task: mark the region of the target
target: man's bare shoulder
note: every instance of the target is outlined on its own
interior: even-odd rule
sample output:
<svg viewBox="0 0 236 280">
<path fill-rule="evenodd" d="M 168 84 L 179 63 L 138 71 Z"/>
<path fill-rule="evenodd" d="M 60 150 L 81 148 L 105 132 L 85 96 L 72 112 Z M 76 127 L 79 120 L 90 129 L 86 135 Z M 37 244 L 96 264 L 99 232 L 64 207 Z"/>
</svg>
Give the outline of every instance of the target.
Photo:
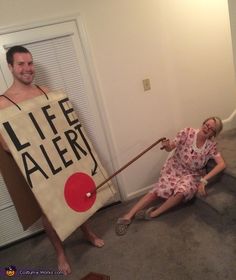
<svg viewBox="0 0 236 280">
<path fill-rule="evenodd" d="M 9 101 L 2 95 L 0 95 L 0 109 L 3 109 L 7 107 L 8 105 L 9 107 L 8 103 L 9 105 Z"/>
<path fill-rule="evenodd" d="M 11 103 L 8 99 L 7 97 L 8 97 L 10 90 L 11 89 L 9 89 L 4 92 L 4 93 L 0 95 L 0 109 L 3 109 L 11 105 Z"/>
<path fill-rule="evenodd" d="M 51 91 L 53 90 L 51 90 L 47 87 L 45 86 L 41 86 L 40 84 L 40 88 L 46 93 L 49 93 Z"/>
<path fill-rule="evenodd" d="M 8 89 L 6 91 L 4 94 L 0 95 L 0 109 L 3 109 L 9 106 L 11 106 L 15 103 L 17 104 L 29 99 L 36 97 L 43 94 L 42 91 L 47 94 L 48 93 L 51 91 L 48 87 L 44 86 L 39 86 L 39 88 L 34 85 L 29 85 L 29 86 L 24 88 L 24 89 L 17 87 L 12 86 Z M 11 102 L 10 100 L 12 100 L 14 102 Z"/>
</svg>

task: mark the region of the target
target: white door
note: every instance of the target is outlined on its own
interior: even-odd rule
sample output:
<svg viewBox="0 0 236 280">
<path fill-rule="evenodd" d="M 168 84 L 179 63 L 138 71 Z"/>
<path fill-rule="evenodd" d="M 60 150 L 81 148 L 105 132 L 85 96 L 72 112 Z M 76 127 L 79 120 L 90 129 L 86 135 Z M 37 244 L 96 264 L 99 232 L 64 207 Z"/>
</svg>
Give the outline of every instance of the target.
<svg viewBox="0 0 236 280">
<path fill-rule="evenodd" d="M 102 111 L 101 102 L 99 102 L 99 97 L 96 92 L 89 65 L 86 61 L 88 58 L 83 49 L 84 48 L 78 27 L 79 23 L 75 18 L 64 22 L 51 24 L 12 32 L 0 35 L 0 64 L 1 70 L 0 77 L 1 85 L 0 89 L 2 93 L 12 84 L 12 77 L 7 65 L 5 58 L 6 49 L 14 45 L 22 45 L 29 49 L 33 55 L 36 72 L 35 84 L 46 86 L 52 90 L 63 89 L 68 95 L 75 108 L 79 115 L 79 117 L 102 162 L 104 167 L 111 173 L 112 162 L 108 147 L 105 125 L 102 119 Z M 23 233 L 18 227 L 16 230 L 16 224 L 21 227 L 12 204 L 7 193 L 4 198 L 0 201 L 0 246 L 1 246 L 30 234 L 41 229 L 40 225 L 33 229 Z M 6 188 L 2 179 L 0 182 L 0 193 L 6 193 Z M 12 220 L 12 228 L 4 226 L 7 220 Z M 13 232 L 13 236 L 7 238 L 9 230 Z M 120 199 L 118 191 L 117 196 L 112 202 Z"/>
</svg>

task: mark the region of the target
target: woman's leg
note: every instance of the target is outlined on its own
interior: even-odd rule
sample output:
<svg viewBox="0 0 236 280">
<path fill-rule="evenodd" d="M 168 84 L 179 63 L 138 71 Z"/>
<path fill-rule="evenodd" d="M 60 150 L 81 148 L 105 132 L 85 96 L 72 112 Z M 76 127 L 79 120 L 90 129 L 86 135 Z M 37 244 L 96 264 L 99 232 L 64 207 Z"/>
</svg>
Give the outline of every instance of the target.
<svg viewBox="0 0 236 280">
<path fill-rule="evenodd" d="M 152 218 L 157 217 L 163 213 L 167 211 L 175 206 L 176 206 L 182 202 L 184 198 L 184 195 L 180 193 L 175 194 L 177 195 L 173 195 L 167 199 L 164 203 L 153 211 L 150 212 L 149 215 Z"/>
<path fill-rule="evenodd" d="M 115 230 L 117 235 L 121 236 L 126 234 L 127 231 L 132 219 L 136 213 L 144 208 L 148 205 L 153 201 L 157 199 L 157 197 L 155 193 L 148 193 L 139 200 L 127 213 L 120 218 L 118 220 L 116 224 Z"/>
<path fill-rule="evenodd" d="M 131 220 L 137 212 L 141 210 L 147 206 L 152 202 L 157 199 L 157 197 L 155 193 L 148 193 L 140 199 L 129 211 L 129 212 L 124 215 L 123 216 L 122 218 L 129 220 Z"/>
</svg>

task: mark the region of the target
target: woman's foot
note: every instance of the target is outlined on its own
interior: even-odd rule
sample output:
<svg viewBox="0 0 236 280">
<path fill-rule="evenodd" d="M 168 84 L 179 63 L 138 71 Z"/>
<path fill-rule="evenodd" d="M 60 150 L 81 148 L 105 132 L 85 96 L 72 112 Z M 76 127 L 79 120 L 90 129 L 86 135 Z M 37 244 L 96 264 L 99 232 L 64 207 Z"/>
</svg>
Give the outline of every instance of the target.
<svg viewBox="0 0 236 280">
<path fill-rule="evenodd" d="M 121 236 L 126 234 L 129 226 L 131 223 L 131 219 L 123 217 L 122 218 L 118 218 L 117 223 L 116 221 L 115 231 L 118 236 Z"/>
<path fill-rule="evenodd" d="M 151 212 L 152 212 L 157 208 L 155 207 L 151 207 L 145 210 L 141 210 L 139 211 L 135 214 L 135 218 L 141 220 L 151 220 L 153 218 L 151 214 Z"/>
</svg>

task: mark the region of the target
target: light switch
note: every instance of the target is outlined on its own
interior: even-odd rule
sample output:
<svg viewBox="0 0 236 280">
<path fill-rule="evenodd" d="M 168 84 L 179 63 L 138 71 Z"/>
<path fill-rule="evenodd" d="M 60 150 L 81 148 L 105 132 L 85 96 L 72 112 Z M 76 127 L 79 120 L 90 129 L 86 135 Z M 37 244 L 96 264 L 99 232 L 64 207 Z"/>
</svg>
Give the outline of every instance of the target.
<svg viewBox="0 0 236 280">
<path fill-rule="evenodd" d="M 144 79 L 143 81 L 143 85 L 144 91 L 147 91 L 151 89 L 150 79 Z"/>
</svg>

